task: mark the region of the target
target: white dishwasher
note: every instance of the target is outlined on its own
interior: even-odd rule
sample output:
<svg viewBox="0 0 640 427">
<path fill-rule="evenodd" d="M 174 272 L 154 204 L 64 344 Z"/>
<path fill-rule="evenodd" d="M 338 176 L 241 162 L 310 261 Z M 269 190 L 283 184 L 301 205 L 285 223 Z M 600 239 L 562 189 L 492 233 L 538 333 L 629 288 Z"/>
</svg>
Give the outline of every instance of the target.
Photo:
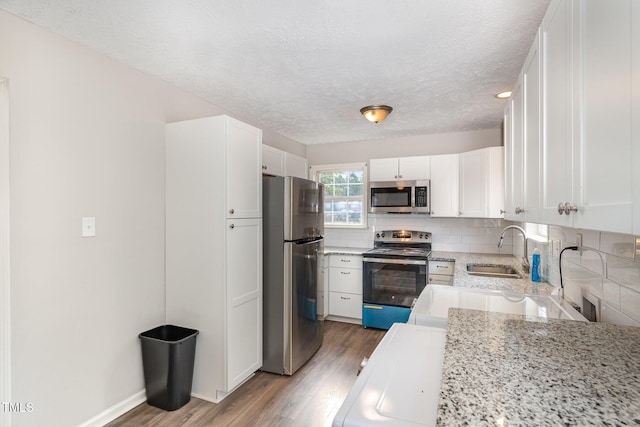
<svg viewBox="0 0 640 427">
<path fill-rule="evenodd" d="M 375 350 L 353 386 L 335 417 L 332 426 L 337 427 L 361 427 L 374 425 L 399 427 L 420 426 L 434 426 L 436 422 L 442 367 L 446 338 L 446 329 L 415 325 L 394 323 Z"/>
</svg>

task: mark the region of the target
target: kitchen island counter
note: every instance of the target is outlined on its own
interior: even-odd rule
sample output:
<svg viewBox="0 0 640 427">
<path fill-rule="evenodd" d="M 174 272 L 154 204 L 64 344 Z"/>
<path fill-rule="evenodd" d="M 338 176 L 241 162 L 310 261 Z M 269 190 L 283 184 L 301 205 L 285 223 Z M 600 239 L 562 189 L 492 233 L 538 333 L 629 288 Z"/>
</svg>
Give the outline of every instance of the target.
<svg viewBox="0 0 640 427">
<path fill-rule="evenodd" d="M 524 318 L 523 316 L 452 308 L 449 312 L 449 317 L 438 408 L 437 425 L 636 425 L 640 424 L 640 328 L 599 323 Z"/>
</svg>

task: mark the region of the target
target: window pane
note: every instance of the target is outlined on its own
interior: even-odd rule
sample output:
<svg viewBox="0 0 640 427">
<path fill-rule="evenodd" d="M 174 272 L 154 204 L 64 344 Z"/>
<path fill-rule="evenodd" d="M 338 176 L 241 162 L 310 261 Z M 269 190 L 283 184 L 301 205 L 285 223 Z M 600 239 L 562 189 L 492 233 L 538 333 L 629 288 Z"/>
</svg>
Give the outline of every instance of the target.
<svg viewBox="0 0 640 427">
<path fill-rule="evenodd" d="M 363 195 L 363 191 L 364 185 L 362 184 L 350 184 L 349 187 L 349 196 L 359 196 Z"/>
<path fill-rule="evenodd" d="M 319 170 L 316 174 L 317 180 L 324 185 L 324 215 L 325 225 L 360 226 L 364 224 L 363 209 L 366 205 L 365 192 L 366 188 L 365 183 L 365 176 L 364 169 L 358 169 L 354 170 L 340 170 L 326 171 Z"/>
</svg>

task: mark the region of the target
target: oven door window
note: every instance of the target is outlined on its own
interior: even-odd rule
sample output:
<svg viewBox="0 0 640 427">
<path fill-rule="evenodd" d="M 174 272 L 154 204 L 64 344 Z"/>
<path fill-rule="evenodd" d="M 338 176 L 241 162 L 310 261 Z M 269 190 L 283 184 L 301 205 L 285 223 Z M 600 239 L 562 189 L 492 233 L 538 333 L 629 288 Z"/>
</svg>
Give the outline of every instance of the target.
<svg viewBox="0 0 640 427">
<path fill-rule="evenodd" d="M 417 298 L 426 285 L 427 278 L 426 273 L 426 263 L 420 265 L 410 264 L 403 264 L 379 262 L 365 262 L 363 276 L 363 301 L 367 303 L 385 305 L 389 305 L 406 307 L 410 307 L 414 298 Z"/>
</svg>

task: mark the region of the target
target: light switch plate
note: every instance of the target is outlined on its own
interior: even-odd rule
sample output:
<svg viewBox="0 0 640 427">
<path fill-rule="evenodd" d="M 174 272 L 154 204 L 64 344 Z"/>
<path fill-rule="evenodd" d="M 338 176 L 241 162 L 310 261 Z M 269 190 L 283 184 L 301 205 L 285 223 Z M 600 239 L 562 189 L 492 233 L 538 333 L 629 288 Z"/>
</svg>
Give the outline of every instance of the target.
<svg viewBox="0 0 640 427">
<path fill-rule="evenodd" d="M 560 240 L 553 240 L 552 243 L 552 256 L 557 257 L 559 256 L 560 248 Z"/>
<path fill-rule="evenodd" d="M 82 237 L 95 237 L 96 235 L 96 228 L 95 217 L 83 217 L 82 220 Z"/>
</svg>

